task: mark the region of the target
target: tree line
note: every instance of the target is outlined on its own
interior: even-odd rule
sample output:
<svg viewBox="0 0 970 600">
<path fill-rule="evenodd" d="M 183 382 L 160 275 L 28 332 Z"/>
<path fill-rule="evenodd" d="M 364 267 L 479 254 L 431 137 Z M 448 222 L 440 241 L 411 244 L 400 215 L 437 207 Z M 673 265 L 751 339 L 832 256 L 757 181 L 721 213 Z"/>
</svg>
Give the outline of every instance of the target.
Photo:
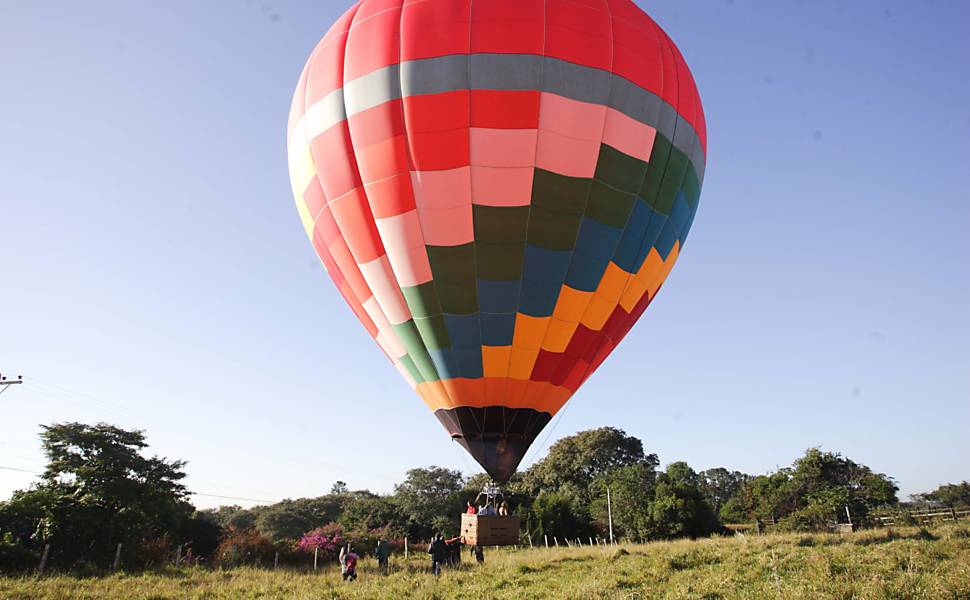
<svg viewBox="0 0 970 600">
<path fill-rule="evenodd" d="M 34 569 L 45 545 L 50 545 L 50 566 L 78 571 L 98 571 L 111 564 L 119 543 L 125 548 L 123 566 L 136 569 L 166 564 L 176 552 L 187 562 L 223 566 L 280 562 L 306 564 L 306 552 L 316 552 L 328 559 L 342 543 L 350 542 L 366 554 L 380 537 L 399 545 L 405 537 L 414 543 L 436 534 L 457 535 L 465 502 L 474 499 L 488 479 L 484 474 L 467 477 L 458 471 L 435 466 L 411 469 L 389 495 L 351 489 L 339 481 L 326 494 L 249 508 L 229 506 L 197 511 L 183 483 L 185 461 L 146 456 L 145 432 L 126 430 L 107 424 L 60 423 L 42 427 L 41 440 L 48 463 L 38 483 L 0 503 L 0 570 Z M 641 441 L 617 428 L 603 427 L 562 438 L 550 447 L 547 456 L 516 476 L 504 487 L 512 509 L 521 519 L 524 540 L 606 537 L 611 511 L 614 536 L 635 541 L 704 536 L 724 532 L 724 525 L 769 520 L 785 530 L 820 530 L 838 521 L 846 508 L 858 519 L 879 508 L 899 506 L 894 479 L 838 454 L 811 448 L 788 467 L 758 477 L 720 467 L 697 472 L 685 462 L 672 462 L 662 468 L 658 455 L 646 452 Z M 921 496 L 919 500 L 970 506 L 970 483 L 948 484 Z"/>
</svg>

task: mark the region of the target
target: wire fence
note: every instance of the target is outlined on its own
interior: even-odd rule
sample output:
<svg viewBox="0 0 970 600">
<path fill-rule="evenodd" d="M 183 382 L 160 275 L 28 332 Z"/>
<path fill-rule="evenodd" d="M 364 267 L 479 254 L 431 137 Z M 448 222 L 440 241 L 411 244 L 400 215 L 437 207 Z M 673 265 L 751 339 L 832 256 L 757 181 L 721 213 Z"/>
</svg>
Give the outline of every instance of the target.
<svg viewBox="0 0 970 600">
<path fill-rule="evenodd" d="M 192 555 L 191 544 L 182 544 L 166 552 L 154 562 L 136 567 L 136 571 L 161 568 L 204 567 L 230 569 L 241 566 L 275 570 L 280 569 L 303 572 L 313 572 L 337 566 L 337 559 L 332 552 L 322 551 L 318 548 L 308 552 L 299 551 L 274 550 L 253 555 L 243 552 L 236 556 L 219 558 L 212 555 L 208 561 Z M 593 548 L 605 550 L 621 545 L 619 541 L 597 536 L 569 537 L 546 535 L 535 541 L 529 533 L 522 535 L 519 544 L 504 546 L 485 546 L 482 550 L 508 552 Z M 431 563 L 428 551 L 429 540 L 411 541 L 406 537 L 398 543 L 391 544 L 391 557 L 402 567 Z M 113 556 L 109 566 L 102 561 L 100 571 L 124 571 L 139 550 L 123 543 L 119 543 L 114 547 Z M 34 573 L 38 575 L 45 575 L 58 570 L 50 568 L 56 549 L 51 543 L 44 545 Z M 475 561 L 473 547 L 462 543 L 459 550 L 448 562 L 448 566 L 457 567 L 462 565 L 461 554 L 469 551 L 468 562 Z M 361 559 L 376 561 L 371 552 L 364 552 Z M 632 544 L 636 540 L 626 540 Z"/>
<path fill-rule="evenodd" d="M 923 526 L 936 523 L 970 521 L 970 507 L 939 506 L 918 508 L 882 509 L 872 511 L 862 515 L 852 513 L 847 505 L 844 510 L 836 514 L 829 524 L 829 530 L 840 532 L 850 532 L 861 528 L 886 527 L 908 525 Z M 772 516 L 764 519 L 759 519 L 752 523 L 725 524 L 724 528 L 737 533 L 745 533 L 749 532 L 764 533 L 777 529 L 782 521 Z"/>
</svg>

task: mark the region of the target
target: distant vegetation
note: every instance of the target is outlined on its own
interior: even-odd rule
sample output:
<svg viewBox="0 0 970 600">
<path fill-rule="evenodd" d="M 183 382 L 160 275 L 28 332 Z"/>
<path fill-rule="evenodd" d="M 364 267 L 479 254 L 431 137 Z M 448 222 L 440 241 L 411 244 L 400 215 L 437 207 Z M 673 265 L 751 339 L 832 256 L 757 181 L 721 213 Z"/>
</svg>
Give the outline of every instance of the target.
<svg viewBox="0 0 970 600">
<path fill-rule="evenodd" d="M 439 467 L 414 468 L 386 495 L 350 489 L 340 481 L 327 494 L 246 509 L 233 505 L 197 512 L 188 501 L 189 493 L 182 484 L 184 462 L 142 456 L 147 446 L 143 433 L 101 424 L 64 423 L 44 427 L 41 438 L 49 464 L 39 483 L 0 504 L 0 569 L 35 569 L 45 544 L 50 544 L 49 567 L 85 572 L 111 567 L 119 543 L 123 545 L 122 566 L 134 570 L 169 563 L 180 546 L 184 562 L 236 567 L 246 565 L 307 564 L 307 554 L 316 549 L 324 561 L 332 557 L 339 542 L 350 541 L 366 554 L 381 536 L 400 546 L 405 536 L 414 544 L 438 532 L 455 536 L 466 501 L 474 499 L 486 480 L 484 474 L 465 479 L 460 472 Z M 849 512 L 858 523 L 872 511 L 898 505 L 894 480 L 835 453 L 810 449 L 789 467 L 767 475 L 752 476 L 722 468 L 697 472 L 684 462 L 674 462 L 661 469 L 658 455 L 645 453 L 640 440 L 614 428 L 599 428 L 564 438 L 553 444 L 545 458 L 518 475 L 506 486 L 510 503 L 523 522 L 523 544 L 607 537 L 607 488 L 611 494 L 614 535 L 629 542 L 702 537 L 724 532 L 724 524 L 771 522 L 780 530 L 825 531 Z M 925 493 L 923 500 L 969 504 L 967 482 Z"/>
</svg>

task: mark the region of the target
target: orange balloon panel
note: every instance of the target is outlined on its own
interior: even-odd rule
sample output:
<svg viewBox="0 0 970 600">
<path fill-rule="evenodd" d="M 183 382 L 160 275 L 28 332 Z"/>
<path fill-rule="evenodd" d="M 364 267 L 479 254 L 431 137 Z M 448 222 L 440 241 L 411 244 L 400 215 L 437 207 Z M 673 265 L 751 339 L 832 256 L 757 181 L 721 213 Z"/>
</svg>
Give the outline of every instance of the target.
<svg viewBox="0 0 970 600">
<path fill-rule="evenodd" d="M 347 302 L 392 362 L 449 431 L 497 481 L 507 481 L 540 431 L 629 331 L 659 290 L 685 241 L 698 204 L 706 157 L 706 130 L 698 90 L 679 51 L 663 31 L 630 0 L 421 0 L 362 0 L 342 15 L 313 52 L 298 82 L 289 122 L 290 170 L 298 211 L 316 251 Z"/>
</svg>

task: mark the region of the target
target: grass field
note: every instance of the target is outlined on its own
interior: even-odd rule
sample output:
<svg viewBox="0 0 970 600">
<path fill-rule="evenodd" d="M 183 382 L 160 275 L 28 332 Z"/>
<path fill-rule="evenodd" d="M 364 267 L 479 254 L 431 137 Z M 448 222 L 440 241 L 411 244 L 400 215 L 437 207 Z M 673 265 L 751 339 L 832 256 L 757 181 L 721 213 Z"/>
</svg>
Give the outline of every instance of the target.
<svg viewBox="0 0 970 600">
<path fill-rule="evenodd" d="M 922 530 L 907 528 L 869 531 L 845 535 L 778 535 L 737 537 L 620 546 L 616 548 L 572 548 L 492 551 L 486 554 L 486 564 L 480 568 L 467 562 L 462 569 L 446 571 L 437 581 L 430 573 L 424 556 L 413 556 L 407 564 L 398 557 L 388 578 L 378 575 L 374 561 L 363 560 L 358 581 L 344 584 L 333 566 L 317 572 L 245 569 L 224 571 L 190 568 L 157 573 L 112 575 L 98 578 L 78 578 L 67 576 L 0 578 L 0 599 L 97 599 L 360 598 L 698 598 L 812 598 L 895 598 L 970 599 L 970 525 L 951 525 Z"/>
</svg>

